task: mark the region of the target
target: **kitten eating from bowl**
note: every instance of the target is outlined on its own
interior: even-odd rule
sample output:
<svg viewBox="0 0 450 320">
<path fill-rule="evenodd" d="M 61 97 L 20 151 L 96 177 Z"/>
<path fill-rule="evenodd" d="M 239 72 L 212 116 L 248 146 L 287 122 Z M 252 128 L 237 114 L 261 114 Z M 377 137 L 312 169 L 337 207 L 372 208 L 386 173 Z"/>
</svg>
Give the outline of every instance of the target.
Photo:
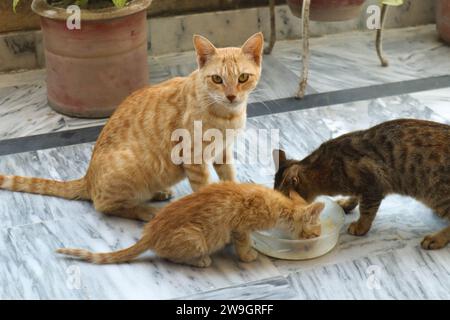
<svg viewBox="0 0 450 320">
<path fill-rule="evenodd" d="M 109 253 L 94 253 L 80 249 L 60 249 L 56 252 L 68 255 L 75 256 L 88 261 L 101 264 L 125 262 L 129 261 L 148 250 L 152 250 L 159 256 L 175 262 L 201 267 L 208 267 L 212 262 L 210 255 L 221 249 L 232 240 L 236 251 L 241 261 L 247 262 L 254 261 L 258 255 L 251 243 L 251 233 L 258 230 L 266 230 L 281 224 L 295 239 L 317 237 L 320 233 L 320 221 L 319 217 L 324 207 L 320 202 L 308 204 L 294 190 L 287 197 L 278 191 L 254 184 L 239 184 L 231 182 L 223 182 L 207 186 L 194 193 L 169 204 L 160 211 L 153 220 L 146 224 L 142 237 L 137 243 L 126 249 Z"/>
</svg>

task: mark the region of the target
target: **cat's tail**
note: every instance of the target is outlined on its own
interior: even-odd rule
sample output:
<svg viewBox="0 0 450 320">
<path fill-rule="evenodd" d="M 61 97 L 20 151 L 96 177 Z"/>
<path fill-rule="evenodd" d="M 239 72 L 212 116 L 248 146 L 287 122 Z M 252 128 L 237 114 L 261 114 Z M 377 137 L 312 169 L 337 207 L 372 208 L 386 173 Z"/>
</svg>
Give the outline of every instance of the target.
<svg viewBox="0 0 450 320">
<path fill-rule="evenodd" d="M 32 177 L 27 177 L 4 175 L 0 175 L 0 189 L 1 189 L 19 192 L 23 192 L 60 197 L 68 199 L 83 199 L 88 200 L 89 198 L 84 178 L 70 181 L 60 181 L 44 179 Z"/>
<path fill-rule="evenodd" d="M 93 263 L 100 264 L 107 264 L 127 262 L 135 258 L 144 252 L 150 249 L 149 241 L 144 235 L 137 243 L 130 247 L 125 249 L 113 252 L 107 253 L 95 253 L 82 249 L 61 248 L 56 250 L 56 252 L 65 255 L 74 256 Z"/>
</svg>

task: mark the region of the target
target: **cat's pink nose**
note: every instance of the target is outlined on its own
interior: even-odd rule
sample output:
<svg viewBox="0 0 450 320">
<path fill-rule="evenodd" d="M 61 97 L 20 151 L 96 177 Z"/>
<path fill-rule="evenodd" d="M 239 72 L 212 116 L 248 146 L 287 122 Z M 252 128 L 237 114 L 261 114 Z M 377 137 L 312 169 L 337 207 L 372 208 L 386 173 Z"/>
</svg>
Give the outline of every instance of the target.
<svg viewBox="0 0 450 320">
<path fill-rule="evenodd" d="M 236 96 L 234 95 L 227 95 L 227 99 L 231 102 L 233 102 L 236 98 Z"/>
</svg>

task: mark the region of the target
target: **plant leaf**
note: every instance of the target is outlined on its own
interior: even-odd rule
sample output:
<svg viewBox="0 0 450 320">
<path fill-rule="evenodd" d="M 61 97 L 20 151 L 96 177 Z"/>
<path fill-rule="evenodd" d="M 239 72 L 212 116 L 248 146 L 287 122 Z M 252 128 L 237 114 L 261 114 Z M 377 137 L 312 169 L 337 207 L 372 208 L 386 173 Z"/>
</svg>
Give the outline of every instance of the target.
<svg viewBox="0 0 450 320">
<path fill-rule="evenodd" d="M 112 1 L 116 7 L 120 8 L 124 7 L 127 1 L 128 0 L 112 0 Z"/>
<path fill-rule="evenodd" d="M 13 0 L 13 10 L 15 14 L 16 12 L 16 8 L 20 0 Z"/>
<path fill-rule="evenodd" d="M 402 5 L 404 1 L 402 0 L 381 0 L 382 4 L 393 6 L 398 6 Z"/>
<path fill-rule="evenodd" d="M 76 0 L 75 4 L 77 5 L 81 8 L 86 8 L 88 4 L 89 0 Z"/>
</svg>

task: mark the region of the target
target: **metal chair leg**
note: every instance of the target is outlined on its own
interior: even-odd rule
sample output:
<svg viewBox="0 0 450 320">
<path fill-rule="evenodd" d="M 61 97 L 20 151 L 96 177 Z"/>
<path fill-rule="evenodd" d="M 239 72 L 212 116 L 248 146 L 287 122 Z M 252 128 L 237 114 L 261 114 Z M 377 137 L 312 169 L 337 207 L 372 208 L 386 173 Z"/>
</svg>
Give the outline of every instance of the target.
<svg viewBox="0 0 450 320">
<path fill-rule="evenodd" d="M 275 6 L 275 0 L 269 0 L 270 21 L 270 38 L 268 47 L 264 50 L 265 55 L 266 54 L 270 54 L 271 53 L 276 41 L 276 35 Z"/>
<path fill-rule="evenodd" d="M 383 38 L 383 31 L 387 15 L 389 9 L 389 5 L 383 4 L 382 7 L 381 16 L 380 29 L 377 30 L 376 43 L 376 47 L 377 53 L 383 67 L 387 67 L 389 64 L 389 62 L 385 55 L 383 51 L 383 44 L 382 46 Z"/>
<path fill-rule="evenodd" d="M 300 82 L 299 87 L 297 94 L 297 98 L 302 98 L 304 97 L 307 85 L 309 68 L 309 31 L 310 9 L 310 0 L 303 0 L 302 15 L 302 37 L 303 45 L 302 58 L 303 68 Z"/>
</svg>

